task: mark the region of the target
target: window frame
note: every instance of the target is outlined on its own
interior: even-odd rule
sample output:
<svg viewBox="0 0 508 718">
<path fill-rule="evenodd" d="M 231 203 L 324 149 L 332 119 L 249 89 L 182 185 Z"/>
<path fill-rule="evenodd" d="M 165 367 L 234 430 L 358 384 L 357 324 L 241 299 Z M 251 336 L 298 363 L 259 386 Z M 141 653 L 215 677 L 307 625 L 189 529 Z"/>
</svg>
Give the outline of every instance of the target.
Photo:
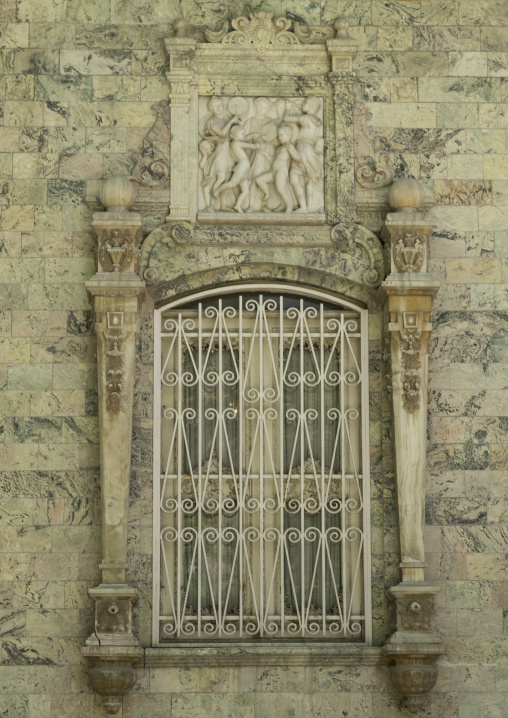
<svg viewBox="0 0 508 718">
<path fill-rule="evenodd" d="M 363 646 L 372 646 L 371 553 L 370 500 L 369 389 L 369 364 L 368 359 L 369 317 L 367 307 L 331 291 L 299 284 L 253 281 L 237 282 L 228 285 L 212 287 L 180 295 L 156 308 L 154 314 L 154 407 L 153 440 L 153 588 L 152 615 L 152 646 L 158 648 L 189 645 L 189 640 L 173 639 L 169 642 L 160 642 L 159 616 L 161 581 L 160 558 L 160 505 L 159 492 L 155 490 L 160 484 L 161 430 L 162 397 L 159 385 L 161 373 L 161 343 L 162 313 L 186 304 L 225 295 L 260 292 L 264 293 L 290 295 L 328 303 L 346 310 L 350 309 L 358 314 L 360 321 L 360 358 L 362 370 L 366 372 L 366 377 L 361 383 L 361 447 L 363 486 L 363 502 L 362 529 L 364 537 L 363 562 L 363 588 L 365 616 L 363 639 L 358 641 L 338 639 L 337 644 Z M 300 641 L 310 646 L 319 644 L 320 639 L 295 637 L 281 638 L 262 638 L 263 645 L 291 644 Z M 196 638 L 193 645 L 231 645 L 234 641 L 221 638 Z M 245 639 L 247 643 L 260 639 Z M 331 641 L 321 638 L 321 643 Z"/>
</svg>

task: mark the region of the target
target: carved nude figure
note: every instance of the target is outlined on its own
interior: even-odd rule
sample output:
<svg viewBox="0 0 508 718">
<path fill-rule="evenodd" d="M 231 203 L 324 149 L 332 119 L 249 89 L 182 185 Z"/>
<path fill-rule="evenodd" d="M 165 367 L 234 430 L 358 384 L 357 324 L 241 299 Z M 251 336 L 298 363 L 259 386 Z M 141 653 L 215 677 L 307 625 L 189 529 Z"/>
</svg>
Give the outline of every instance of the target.
<svg viewBox="0 0 508 718">
<path fill-rule="evenodd" d="M 215 181 L 215 175 L 207 175 L 205 172 L 205 168 L 210 157 L 214 151 L 214 145 L 208 140 L 202 140 L 199 145 L 199 148 L 201 155 L 199 166 L 203 173 L 203 178 L 201 182 L 201 186 L 203 193 L 205 203 L 205 207 L 208 211 L 211 207 L 212 200 L 211 195 L 211 189 Z"/>
<path fill-rule="evenodd" d="M 268 184 L 273 182 L 276 188 L 283 200 L 286 214 L 293 211 L 293 204 L 289 190 L 288 183 L 292 161 L 297 162 L 301 162 L 301 157 L 291 142 L 293 133 L 292 128 L 288 125 L 282 124 L 278 131 L 278 137 L 280 144 L 276 151 L 271 170 L 254 179 L 256 183 L 264 193 L 263 201 L 266 201 L 270 199 Z"/>
<path fill-rule="evenodd" d="M 235 204 L 234 209 L 238 212 L 243 212 L 243 205 L 249 194 L 251 180 L 247 178 L 251 167 L 250 160 L 245 151 L 247 149 L 255 150 L 260 146 L 256 143 L 244 142 L 245 137 L 244 128 L 240 125 L 234 125 L 229 132 L 232 139 L 230 146 L 231 155 L 236 162 L 231 179 L 213 191 L 214 198 L 218 198 L 219 194 L 227 190 L 235 188 L 239 186 L 241 191 Z"/>
<path fill-rule="evenodd" d="M 316 150 L 316 144 L 322 135 L 322 123 L 317 115 L 320 107 L 320 99 L 316 97 L 308 97 L 303 105 L 301 114 L 291 115 L 286 114 L 285 122 L 298 125 L 299 130 L 295 148 L 301 157 L 301 162 L 292 162 L 290 174 L 290 182 L 299 203 L 299 208 L 296 212 L 303 212 L 312 211 L 314 203 L 314 187 L 321 179 L 323 175 L 323 169 L 318 152 Z"/>
<path fill-rule="evenodd" d="M 233 164 L 230 152 L 229 133 L 232 126 L 239 123 L 239 118 L 235 115 L 229 120 L 225 117 L 226 109 L 221 99 L 217 97 L 212 97 L 208 104 L 208 108 L 211 114 L 205 123 L 204 136 L 216 145 L 212 155 L 208 159 L 203 170 L 203 174 L 208 177 L 215 176 L 215 181 L 212 187 L 212 196 L 224 182 L 228 173 L 231 169 Z"/>
<path fill-rule="evenodd" d="M 252 179 L 266 172 L 270 169 L 273 160 L 275 149 L 274 141 L 276 137 L 277 127 L 272 118 L 268 115 L 271 105 L 268 99 L 264 97 L 257 97 L 253 103 L 255 115 L 245 121 L 245 132 L 247 140 L 258 143 L 258 147 L 254 153 L 251 166 L 250 177 Z M 262 202 L 260 190 L 255 183 L 251 182 L 250 189 L 249 210 L 256 211 L 261 210 Z"/>
</svg>

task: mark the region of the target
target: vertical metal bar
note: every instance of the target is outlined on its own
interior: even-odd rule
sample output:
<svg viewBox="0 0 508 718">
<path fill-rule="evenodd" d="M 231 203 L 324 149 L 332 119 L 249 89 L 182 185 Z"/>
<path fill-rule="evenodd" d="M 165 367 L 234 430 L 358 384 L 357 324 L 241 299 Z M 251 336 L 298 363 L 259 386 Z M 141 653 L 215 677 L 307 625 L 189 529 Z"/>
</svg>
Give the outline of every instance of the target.
<svg viewBox="0 0 508 718">
<path fill-rule="evenodd" d="M 224 426 L 223 388 L 223 358 L 222 354 L 223 342 L 223 307 L 222 298 L 219 298 L 219 308 L 218 327 L 219 331 L 218 348 L 218 357 L 219 361 L 218 374 L 218 408 L 217 423 L 219 449 L 218 454 L 218 519 L 219 523 L 218 530 L 218 585 L 217 589 L 218 623 L 217 629 L 219 637 L 222 633 L 222 618 L 223 614 L 222 597 L 222 529 L 223 519 L 222 508 L 223 500 L 222 493 L 223 437 Z"/>
<path fill-rule="evenodd" d="M 368 361 L 368 341 L 369 337 L 368 316 L 368 310 L 360 311 L 361 343 L 361 412 L 362 430 L 361 434 L 362 478 L 361 486 L 363 494 L 362 529 L 364 537 L 363 548 L 364 580 L 363 586 L 365 625 L 364 629 L 365 641 L 368 645 L 372 645 L 372 612 L 371 589 L 371 546 L 370 523 L 368 519 L 370 515 L 370 471 L 369 416 L 369 384 Z"/>
<path fill-rule="evenodd" d="M 265 585 L 264 578 L 264 509 L 263 505 L 264 497 L 264 415 L 264 357 L 263 334 L 263 320 L 264 316 L 263 295 L 259 294 L 259 396 L 260 400 L 259 405 L 259 489 L 260 510 L 259 512 L 260 540 L 259 594 L 259 607 L 260 637 L 264 637 L 264 589 Z"/>
<path fill-rule="evenodd" d="M 177 504 L 177 527 L 178 537 L 182 536 L 183 527 L 182 506 L 182 486 L 183 464 L 182 417 L 183 405 L 182 362 L 182 339 L 183 325 L 181 311 L 178 314 L 178 347 L 177 362 L 178 380 L 177 384 L 178 390 L 178 408 L 177 419 L 178 423 L 177 442 L 178 451 L 177 454 L 177 473 L 178 477 L 177 486 L 178 497 Z M 183 578 L 182 571 L 182 540 L 177 540 L 177 619 L 178 623 L 177 636 L 181 635 L 183 620 L 183 611 L 181 603 L 182 583 Z"/>
<path fill-rule="evenodd" d="M 343 313 L 341 313 L 340 324 L 340 381 L 339 386 L 341 426 L 340 445 L 341 487 L 341 498 L 342 502 L 341 513 L 342 541 L 341 539 L 341 568 L 342 584 L 343 608 L 342 612 L 344 625 L 344 635 L 347 631 L 346 622 L 346 618 L 349 614 L 348 607 L 346 541 L 345 534 L 347 529 L 346 525 L 347 521 L 346 516 L 346 492 L 345 488 L 346 476 L 345 451 L 345 394 L 346 390 L 345 377 L 347 373 L 346 360 L 344 348 L 344 336 L 346 320 Z"/>
<path fill-rule="evenodd" d="M 239 463 L 238 468 L 238 496 L 239 500 L 238 505 L 239 526 L 238 545 L 239 577 L 239 584 L 238 588 L 239 598 L 239 631 L 240 637 L 243 637 L 243 631 L 244 609 L 243 603 L 244 583 L 243 575 L 244 549 L 244 511 L 243 470 L 243 446 L 244 438 L 243 415 L 243 298 L 241 294 L 239 297 L 238 320 L 238 345 L 239 349 L 238 366 L 239 377 L 238 394 L 238 421 L 239 425 L 238 432 L 239 449 L 238 458 Z"/>
<path fill-rule="evenodd" d="M 162 399 L 161 364 L 161 310 L 154 312 L 154 374 L 160 381 L 154 385 L 153 443 L 153 518 L 154 522 L 153 539 L 153 572 L 154 576 L 153 589 L 153 608 L 152 639 L 153 645 L 158 645 L 160 641 L 160 629 L 161 577 L 161 482 L 160 478 L 161 472 L 161 456 L 162 446 L 161 425 Z"/>
<path fill-rule="evenodd" d="M 198 387 L 198 503 L 197 510 L 198 522 L 197 535 L 196 539 L 198 543 L 197 548 L 197 595 L 198 599 L 197 614 L 197 629 L 198 637 L 201 637 L 202 627 L 202 552 L 204 549 L 202 537 L 202 526 L 204 501 L 202 477 L 203 453 L 203 431 L 204 423 L 203 400 L 203 327 L 202 317 L 203 307 L 202 302 L 199 302 L 198 309 Z"/>
<path fill-rule="evenodd" d="M 284 637 L 285 633 L 285 603 L 284 599 L 285 585 L 285 572 L 284 533 L 285 529 L 284 474 L 284 365 L 284 298 L 282 294 L 279 297 L 279 384 L 280 388 L 279 395 L 279 483 L 280 487 L 279 492 L 279 539 L 280 573 L 280 624 L 281 636 Z"/>
<path fill-rule="evenodd" d="M 325 490 L 325 465 L 326 461 L 325 450 L 325 394 L 324 389 L 325 385 L 324 376 L 324 313 L 323 303 L 320 303 L 320 323 L 319 327 L 320 335 L 319 339 L 320 355 L 320 380 L 319 384 L 320 392 L 320 435 L 321 463 L 321 509 L 320 513 L 321 521 L 320 543 L 321 555 L 321 565 L 322 623 L 323 637 L 326 633 L 326 557 L 325 553 L 326 531 L 326 513 Z"/>
<path fill-rule="evenodd" d="M 300 392 L 300 460 L 300 528 L 301 539 L 300 544 L 300 554 L 301 558 L 300 565 L 301 621 L 301 629 L 302 637 L 305 636 L 306 623 L 305 608 L 306 601 L 305 588 L 305 546 L 304 533 L 305 535 L 304 489 L 305 483 L 304 478 L 305 470 L 304 466 L 305 462 L 305 409 L 304 378 L 305 374 L 304 351 L 304 322 L 303 318 L 304 306 L 304 300 L 300 298 L 300 348 L 299 353 L 300 365 L 299 380 Z"/>
</svg>

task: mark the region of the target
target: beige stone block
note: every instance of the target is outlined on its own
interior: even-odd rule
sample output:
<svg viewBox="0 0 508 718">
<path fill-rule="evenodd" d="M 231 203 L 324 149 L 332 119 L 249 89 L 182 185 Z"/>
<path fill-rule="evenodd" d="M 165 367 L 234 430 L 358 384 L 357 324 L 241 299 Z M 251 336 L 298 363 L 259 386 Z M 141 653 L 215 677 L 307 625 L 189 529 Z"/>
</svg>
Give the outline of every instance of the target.
<svg viewBox="0 0 508 718">
<path fill-rule="evenodd" d="M 450 75 L 454 76 L 487 76 L 487 53 L 481 52 L 449 52 L 450 71 Z"/>
<path fill-rule="evenodd" d="M 450 206 L 436 206 L 432 208 L 432 215 L 435 219 L 437 227 L 442 230 L 446 230 L 452 232 L 459 232 L 463 231 L 474 230 L 478 228 L 478 208 L 473 206 L 462 206 L 458 207 Z"/>
<path fill-rule="evenodd" d="M 51 695 L 30 694 L 28 697 L 28 705 L 30 718 L 51 718 Z"/>
<path fill-rule="evenodd" d="M 114 121 L 117 127 L 152 127 L 155 120 L 155 112 L 152 108 L 153 102 L 117 102 L 114 106 Z"/>
<path fill-rule="evenodd" d="M 76 180 L 99 179 L 103 177 L 103 156 L 100 154 L 89 154 L 82 153 L 63 158 L 60 162 L 60 166 L 59 177 L 63 179 Z"/>
<path fill-rule="evenodd" d="M 65 586 L 64 582 L 58 581 L 47 581 L 31 580 L 29 581 L 14 581 L 14 588 L 13 606 L 16 608 L 33 607 L 37 606 L 42 609 L 47 609 L 64 608 L 64 594 Z"/>
<path fill-rule="evenodd" d="M 5 126 L 43 126 L 43 106 L 41 102 L 33 101 L 8 101 L 4 103 L 4 122 Z"/>
<path fill-rule="evenodd" d="M 35 231 L 28 233 L 22 233 L 22 255 L 29 257 L 57 257 L 61 258 L 71 254 L 71 248 L 67 233 L 54 231 Z"/>
<path fill-rule="evenodd" d="M 93 100 L 114 100 L 115 102 L 126 101 L 134 101 L 142 99 L 148 100 L 148 97 L 140 98 L 140 86 L 141 78 L 137 77 L 121 76 L 114 76 L 116 75 L 106 76 L 97 75 L 93 77 Z M 158 80 L 161 78 L 142 78 L 146 83 L 149 80 Z"/>
<path fill-rule="evenodd" d="M 508 128 L 508 106 L 504 103 L 481 103 L 479 106 L 479 121 L 480 127 L 491 128 Z"/>
<path fill-rule="evenodd" d="M 62 581 L 77 580 L 78 576 L 78 570 L 79 556 L 63 552 L 61 553 L 51 553 L 36 556 L 35 567 L 31 575 L 27 576 L 28 579 L 35 575 L 41 580 L 56 581 Z"/>
<path fill-rule="evenodd" d="M 469 102 L 502 102 L 502 91 L 501 78 L 467 77 L 420 77 L 418 81 L 419 93 L 419 100 L 423 102 L 456 102 L 460 103 Z"/>
<path fill-rule="evenodd" d="M 28 306 L 31 308 L 81 310 L 90 309 L 90 302 L 84 286 L 63 284 L 57 285 L 31 284 L 28 289 Z"/>
<path fill-rule="evenodd" d="M 0 341 L 0 363 L 13 363 L 17 364 L 28 363 L 30 360 L 30 341 L 25 338 L 15 338 L 11 339 L 3 338 Z"/>
<path fill-rule="evenodd" d="M 39 455 L 38 446 L 34 444 L 10 444 L 4 446 L 0 445 L 0 463 L 4 470 L 33 470 L 38 468 L 39 464 Z"/>
<path fill-rule="evenodd" d="M 496 77 L 508 77 L 508 52 L 492 52 L 488 53 L 488 75 Z"/>
<path fill-rule="evenodd" d="M 4 552 L 15 553 L 25 553 L 23 552 L 38 553 L 49 552 L 51 549 L 51 529 L 48 527 L 39 527 L 23 526 L 19 527 L 11 526 L 2 527 L 2 547 Z"/>
<path fill-rule="evenodd" d="M 8 497 L 2 499 L 2 503 L 0 507 L 0 525 L 41 525 L 47 523 L 47 502 L 40 499 L 24 498 L 12 498 Z"/>
<path fill-rule="evenodd" d="M 84 391 L 74 390 L 55 390 L 50 392 L 46 391 L 33 391 L 31 397 L 31 416 L 83 416 L 85 408 L 85 396 Z"/>
<path fill-rule="evenodd" d="M 58 231 L 62 229 L 62 208 L 58 206 L 52 206 L 44 205 L 35 207 L 34 228 L 35 231 Z"/>
<path fill-rule="evenodd" d="M 466 152 L 486 153 L 493 153 L 504 154 L 506 145 L 506 135 L 504 129 L 495 129 L 491 128 L 487 129 L 472 129 L 466 130 Z M 484 158 L 484 166 L 486 166 L 488 158 Z"/>
<path fill-rule="evenodd" d="M 484 364 L 463 363 L 459 364 L 451 364 L 449 368 L 451 388 L 461 390 L 477 390 L 480 385 L 486 390 L 503 390 L 506 386 L 506 373 L 508 370 L 508 363 L 498 363 L 483 365 Z"/>
<path fill-rule="evenodd" d="M 412 48 L 413 35 L 411 27 L 400 27 L 387 26 L 385 27 L 379 27 L 377 35 L 377 50 L 393 50 L 400 51 L 411 50 Z"/>
<path fill-rule="evenodd" d="M 503 229 L 507 226 L 508 216 L 508 206 L 493 206 L 491 207 L 479 207 L 479 228 L 483 230 L 496 230 Z"/>
<path fill-rule="evenodd" d="M 150 76 L 141 78 L 140 95 L 140 99 L 143 101 L 157 102 L 165 99 L 167 95 L 167 82 L 165 78 L 161 77 L 154 77 Z"/>
<path fill-rule="evenodd" d="M 92 102 L 89 101 L 85 102 L 74 102 L 68 103 L 68 121 L 69 125 L 78 127 L 80 126 L 101 127 L 113 125 L 113 112 L 114 102 L 100 102 L 96 101 Z"/>
<path fill-rule="evenodd" d="M 48 609 L 43 611 L 39 611 L 34 609 L 28 609 L 26 613 L 26 636 L 53 636 L 57 637 L 76 636 L 76 627 L 79 621 L 79 615 L 77 609 Z"/>
<path fill-rule="evenodd" d="M 33 365 L 29 364 L 23 364 L 16 366 L 10 366 L 8 370 L 8 387 L 10 390 L 47 389 L 51 389 L 53 380 L 52 371 L 52 365 L 48 364 Z"/>
<path fill-rule="evenodd" d="M 84 51 L 80 49 L 60 51 L 60 66 L 62 74 L 81 75 L 126 75 L 130 74 L 132 62 L 131 52 L 128 50 L 94 50 Z"/>
<path fill-rule="evenodd" d="M 43 121 L 44 127 L 65 127 L 70 123 L 68 122 L 69 112 L 68 107 L 69 101 L 46 101 L 43 105 L 43 111 L 44 119 Z"/>
<path fill-rule="evenodd" d="M 12 319 L 13 323 L 13 336 L 40 336 L 53 335 L 58 336 L 65 335 L 67 331 L 67 313 L 64 311 L 52 311 L 14 310 Z"/>
<path fill-rule="evenodd" d="M 41 0 L 34 4 L 32 0 L 19 0 L 18 5 L 18 20 L 22 22 L 65 22 L 66 18 L 66 0 Z"/>
<path fill-rule="evenodd" d="M 447 281 L 451 283 L 496 283 L 501 282 L 501 263 L 499 259 L 495 258 L 466 258 L 460 259 L 450 258 L 445 260 Z"/>
<path fill-rule="evenodd" d="M 417 102 L 418 97 L 417 88 L 418 90 L 417 81 L 415 78 L 396 77 L 390 79 L 391 95 L 392 102 Z"/>
<path fill-rule="evenodd" d="M 5 153 L 9 153 L 17 151 L 19 148 L 20 136 L 20 132 L 18 127 L 10 127 L 6 128 L 2 128 L 2 132 L 0 134 L 0 152 Z"/>
<path fill-rule="evenodd" d="M 456 154 L 448 155 L 448 177 L 451 179 L 484 179 L 483 157 L 478 155 Z M 492 178 L 485 175 L 486 180 Z"/>
<path fill-rule="evenodd" d="M 414 127 L 429 128 L 436 127 L 436 107 L 435 103 L 427 103 L 421 104 L 413 103 L 401 104 L 401 122 L 403 127 Z"/>
<path fill-rule="evenodd" d="M 95 364 L 54 364 L 54 389 L 94 389 L 97 385 L 97 368 Z"/>
<path fill-rule="evenodd" d="M 0 231 L 0 257 L 10 257 L 14 258 L 21 256 L 21 232 L 17 231 Z"/>
<path fill-rule="evenodd" d="M 101 544 L 100 541 L 101 529 L 97 526 L 70 526 L 58 527 L 52 527 L 52 551 L 56 552 L 73 554 L 78 552 L 85 553 L 99 553 Z"/>
<path fill-rule="evenodd" d="M 13 170 L 12 154 L 8 153 L 0 153 L 0 179 L 11 178 Z"/>
<path fill-rule="evenodd" d="M 435 201 L 440 205 L 492 205 L 492 182 L 485 180 L 436 180 L 434 183 L 434 193 Z"/>
<path fill-rule="evenodd" d="M 71 470 L 79 468 L 79 446 L 75 445 L 49 444 L 39 444 L 39 468 L 42 470 Z"/>
<path fill-rule="evenodd" d="M 9 416 L 19 416 L 28 415 L 30 412 L 30 391 L 12 390 L 5 390 L 0 392 L 0 416 L 6 417 Z"/>
<path fill-rule="evenodd" d="M 29 26 L 27 23 L 15 23 L 5 22 L 0 27 L 0 48 L 22 48 L 28 46 Z"/>
<path fill-rule="evenodd" d="M 34 229 L 34 207 L 30 206 L 10 205 L 12 206 L 2 208 L 2 230 L 7 231 L 30 231 Z"/>
<path fill-rule="evenodd" d="M 5 695 L 12 694 L 16 695 L 26 693 L 27 685 L 33 685 L 35 680 L 35 666 L 15 666 L 3 665 L 0 674 L 0 694 Z"/>
<path fill-rule="evenodd" d="M 119 127 L 101 129 L 95 128 L 86 128 L 86 151 L 92 153 L 96 152 L 109 153 L 124 153 L 127 151 L 126 140 L 126 132 L 125 128 Z M 73 227 L 73 229 L 78 229 L 81 227 Z"/>
<path fill-rule="evenodd" d="M 34 99 L 34 75 L 7 75 L 2 78 L 0 76 L 0 94 L 2 94 L 6 100 L 21 100 L 28 101 Z"/>
<path fill-rule="evenodd" d="M 69 259 L 63 259 L 51 258 L 45 260 L 45 279 L 47 283 L 77 283 L 81 284 L 92 277 L 95 272 L 95 261 L 91 258 Z"/>
<path fill-rule="evenodd" d="M 508 176 L 508 154 L 497 154 L 493 155 L 488 155 L 484 157 L 484 175 L 486 179 L 506 179 Z"/>
<path fill-rule="evenodd" d="M 13 178 L 34 178 L 39 176 L 40 160 L 40 155 L 37 153 L 15 153 L 12 158 L 13 166 Z"/>
</svg>

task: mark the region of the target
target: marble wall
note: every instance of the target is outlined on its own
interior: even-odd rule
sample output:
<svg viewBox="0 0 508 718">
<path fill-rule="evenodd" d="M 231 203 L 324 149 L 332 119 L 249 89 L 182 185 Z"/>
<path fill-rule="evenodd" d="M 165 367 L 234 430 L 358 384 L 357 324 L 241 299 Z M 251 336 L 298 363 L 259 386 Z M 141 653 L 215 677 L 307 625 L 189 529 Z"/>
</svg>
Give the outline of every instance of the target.
<svg viewBox="0 0 508 718">
<path fill-rule="evenodd" d="M 213 0 L 3 0 L 0 9 L 0 426 L 0 715 L 12 718 L 102 718 L 105 709 L 89 688 L 80 649 L 93 627 L 93 606 L 86 589 L 99 583 L 100 537 L 97 410 L 94 321 L 83 283 L 95 272 L 91 218 L 103 178 L 131 172 L 133 158 L 156 120 L 156 103 L 168 97 L 163 39 L 173 34 L 172 21 L 183 14 L 189 23 L 215 25 L 250 10 L 266 9 L 314 24 L 332 22 L 340 15 L 348 19 L 350 38 L 360 47 L 356 58 L 356 121 L 367 139 L 357 153 L 386 154 L 394 176 L 418 178 L 434 198 L 430 272 L 443 284 L 435 300 L 430 367 L 426 548 L 429 580 L 440 587 L 436 624 L 449 652 L 440 663 L 438 682 L 425 713 L 428 718 L 504 718 L 507 714 L 508 668 L 508 587 L 505 556 L 508 537 L 506 474 L 508 467 L 508 158 L 508 5 L 505 0 L 366 0 L 241 2 Z M 140 671 L 138 685 L 124 700 L 124 718 L 168 718 L 230 716 L 253 718 L 335 716 L 390 718 L 408 713 L 390 685 L 386 668 L 373 666 L 272 666 L 151 668 Z M 152 341 L 149 300 L 144 307 L 135 409 L 128 580 L 140 589 L 140 641 L 150 645 L 151 521 L 151 381 Z M 376 645 L 380 645 L 391 631 L 385 589 L 399 581 L 388 410 L 378 399 L 380 367 L 373 359 L 373 444 L 383 446 L 378 480 L 374 481 L 373 535 L 384 542 L 373 565 Z M 384 211 L 365 214 L 370 227 L 379 230 Z"/>
</svg>

